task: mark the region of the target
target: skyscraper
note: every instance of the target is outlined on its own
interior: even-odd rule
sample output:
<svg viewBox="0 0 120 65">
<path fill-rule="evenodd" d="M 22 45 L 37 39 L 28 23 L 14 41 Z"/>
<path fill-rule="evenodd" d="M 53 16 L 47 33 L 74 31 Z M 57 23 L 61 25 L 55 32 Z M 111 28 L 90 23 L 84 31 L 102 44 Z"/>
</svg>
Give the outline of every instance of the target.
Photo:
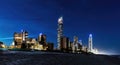
<svg viewBox="0 0 120 65">
<path fill-rule="evenodd" d="M 73 45 L 73 49 L 72 47 L 73 53 L 77 51 L 78 47 L 78 37 L 76 36 L 74 36 Z"/>
<path fill-rule="evenodd" d="M 47 38 L 45 34 L 40 33 L 38 37 L 38 40 L 39 44 L 43 45 L 43 48 L 46 49 L 47 45 L 46 38 Z"/>
<path fill-rule="evenodd" d="M 41 40 L 42 33 L 40 33 L 38 37 L 38 42 L 42 41 Z"/>
<path fill-rule="evenodd" d="M 26 39 L 28 38 L 28 32 L 24 30 L 20 30 L 22 31 L 19 33 L 15 32 L 14 35 L 14 45 L 18 47 L 16 48 L 21 48 L 21 44 L 22 46 L 23 42 L 26 43 Z"/>
<path fill-rule="evenodd" d="M 58 30 L 57 39 L 58 47 L 57 47 L 59 51 L 60 49 L 61 38 L 63 35 L 63 17 L 60 17 L 58 20 L 58 27 L 57 32 Z"/>
<path fill-rule="evenodd" d="M 21 30 L 22 36 L 22 41 L 26 41 L 26 40 L 28 36 L 28 32 L 24 30 Z"/>
<path fill-rule="evenodd" d="M 67 37 L 63 36 L 62 35 L 61 39 L 60 43 L 61 41 L 60 45 L 60 49 L 61 51 L 65 51 L 67 49 L 68 39 Z"/>
<path fill-rule="evenodd" d="M 93 48 L 93 43 L 92 38 L 92 34 L 89 35 L 88 44 L 88 51 L 91 52 L 92 52 Z"/>
</svg>

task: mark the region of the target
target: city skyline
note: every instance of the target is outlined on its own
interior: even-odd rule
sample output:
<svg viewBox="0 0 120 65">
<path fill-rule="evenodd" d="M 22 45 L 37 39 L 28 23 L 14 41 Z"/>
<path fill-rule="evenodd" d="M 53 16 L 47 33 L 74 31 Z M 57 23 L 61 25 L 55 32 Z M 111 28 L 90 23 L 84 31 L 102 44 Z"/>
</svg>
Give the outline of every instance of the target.
<svg viewBox="0 0 120 65">
<path fill-rule="evenodd" d="M 88 43 L 88 38 L 89 34 L 92 34 L 93 36 L 93 45 L 97 48 L 102 50 L 109 51 L 112 53 L 116 53 L 119 54 L 120 52 L 119 53 L 120 47 L 119 49 L 120 43 L 119 39 L 120 35 L 119 27 L 120 29 L 119 23 L 120 19 L 119 18 L 119 3 L 109 0 L 110 4 L 108 1 L 108 0 L 102 1 L 96 1 L 90 2 L 88 0 L 84 1 L 83 0 L 77 1 L 71 1 L 73 0 L 65 1 L 64 0 L 58 1 L 53 0 L 49 1 L 45 0 L 46 1 L 40 0 L 42 1 L 34 0 L 36 1 L 28 0 L 17 1 L 13 0 L 9 1 L 10 0 L 3 1 L 1 0 L 0 3 L 1 9 L 0 14 L 0 30 L 1 28 L 0 35 L 0 41 L 2 41 L 6 43 L 4 44 L 10 45 L 10 43 L 12 43 L 13 39 L 12 41 L 13 34 L 14 32 L 18 32 L 22 29 L 26 30 L 28 31 L 30 35 L 28 36 L 36 38 L 39 34 L 39 33 L 43 33 L 47 35 L 47 41 L 54 42 L 56 47 L 57 45 L 57 23 L 58 23 L 57 21 L 60 16 L 63 16 L 64 20 L 64 32 L 63 32 L 65 36 L 69 37 L 72 42 L 73 40 L 73 36 L 75 35 L 79 37 L 79 40 L 82 40 L 84 45 L 87 45 Z M 95 4 L 94 2 L 95 2 L 97 3 Z M 106 2 L 105 3 L 101 3 L 104 2 Z M 106 6 L 106 3 L 108 3 Z"/>
</svg>

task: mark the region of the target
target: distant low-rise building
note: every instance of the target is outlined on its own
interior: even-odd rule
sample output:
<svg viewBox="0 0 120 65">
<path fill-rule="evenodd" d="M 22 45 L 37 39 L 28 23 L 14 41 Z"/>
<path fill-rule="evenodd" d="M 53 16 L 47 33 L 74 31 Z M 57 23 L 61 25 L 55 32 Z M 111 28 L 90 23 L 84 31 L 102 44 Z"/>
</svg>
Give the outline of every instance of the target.
<svg viewBox="0 0 120 65">
<path fill-rule="evenodd" d="M 4 43 L 0 41 L 0 48 L 7 48 L 7 47 Z"/>
<path fill-rule="evenodd" d="M 50 42 L 48 42 L 47 45 L 48 46 L 47 50 L 49 51 L 53 51 L 54 47 L 54 44 Z"/>
<path fill-rule="evenodd" d="M 87 52 L 88 52 L 88 50 L 87 46 L 82 46 L 82 51 Z"/>
<path fill-rule="evenodd" d="M 36 39 L 32 38 L 27 38 L 26 40 L 26 44 L 28 49 L 32 49 L 32 46 L 36 44 L 37 43 Z"/>
<path fill-rule="evenodd" d="M 3 48 L 3 42 L 0 42 L 0 48 Z"/>
<path fill-rule="evenodd" d="M 37 42 L 36 44 L 31 47 L 32 49 L 39 50 L 43 50 L 43 45 L 42 45 Z"/>
</svg>

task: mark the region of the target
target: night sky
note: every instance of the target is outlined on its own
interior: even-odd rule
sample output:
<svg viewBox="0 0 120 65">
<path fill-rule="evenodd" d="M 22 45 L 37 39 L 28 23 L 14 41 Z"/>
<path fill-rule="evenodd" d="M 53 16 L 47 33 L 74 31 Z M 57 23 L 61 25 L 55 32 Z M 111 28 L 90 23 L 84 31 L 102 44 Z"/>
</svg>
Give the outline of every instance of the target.
<svg viewBox="0 0 120 65">
<path fill-rule="evenodd" d="M 79 40 L 82 40 L 84 46 L 88 44 L 88 38 L 89 34 L 92 34 L 93 36 L 93 44 L 96 49 L 97 47 L 99 51 L 100 50 L 105 51 L 111 53 L 120 54 L 120 11 L 120 1 L 118 0 L 0 0 L 0 41 L 2 41 L 7 45 L 11 45 L 12 41 L 13 41 L 12 37 L 14 32 L 19 32 L 23 29 L 28 31 L 29 33 L 29 37 L 36 38 L 38 37 L 39 33 L 42 33 L 47 35 L 47 41 L 50 42 L 54 42 L 55 46 L 57 45 L 57 22 L 59 17 L 62 16 L 63 16 L 64 22 L 64 35 L 68 37 L 73 41 L 73 36 L 75 35 L 79 37 Z"/>
</svg>

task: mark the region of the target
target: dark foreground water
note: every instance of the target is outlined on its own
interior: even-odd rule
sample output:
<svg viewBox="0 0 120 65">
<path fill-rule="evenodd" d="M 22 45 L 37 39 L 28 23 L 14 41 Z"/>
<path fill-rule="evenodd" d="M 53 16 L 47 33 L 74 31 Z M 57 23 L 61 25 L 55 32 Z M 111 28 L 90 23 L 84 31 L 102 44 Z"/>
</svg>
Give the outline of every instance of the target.
<svg viewBox="0 0 120 65">
<path fill-rule="evenodd" d="M 15 51 L 11 51 L 7 52 L 0 52 L 0 65 L 120 65 L 120 58 L 111 56 L 99 55 L 92 55 L 78 54 L 74 54 L 60 53 L 44 52 L 24 52 L 20 51 L 22 52 L 17 51 L 13 52 Z"/>
</svg>

